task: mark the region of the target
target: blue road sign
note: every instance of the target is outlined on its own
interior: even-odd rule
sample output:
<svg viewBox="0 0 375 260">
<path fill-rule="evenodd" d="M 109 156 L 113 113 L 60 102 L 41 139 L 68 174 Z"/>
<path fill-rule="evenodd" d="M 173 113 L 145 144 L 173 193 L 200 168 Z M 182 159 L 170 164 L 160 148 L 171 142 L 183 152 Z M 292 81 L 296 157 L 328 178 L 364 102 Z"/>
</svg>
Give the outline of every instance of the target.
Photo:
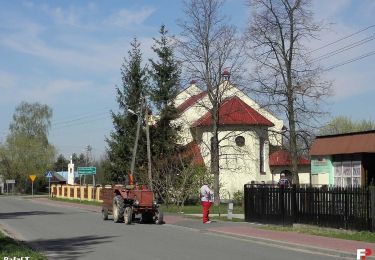
<svg viewBox="0 0 375 260">
<path fill-rule="evenodd" d="M 53 177 L 51 172 L 50 171 L 46 173 L 45 177 L 48 178 L 52 178 Z"/>
</svg>

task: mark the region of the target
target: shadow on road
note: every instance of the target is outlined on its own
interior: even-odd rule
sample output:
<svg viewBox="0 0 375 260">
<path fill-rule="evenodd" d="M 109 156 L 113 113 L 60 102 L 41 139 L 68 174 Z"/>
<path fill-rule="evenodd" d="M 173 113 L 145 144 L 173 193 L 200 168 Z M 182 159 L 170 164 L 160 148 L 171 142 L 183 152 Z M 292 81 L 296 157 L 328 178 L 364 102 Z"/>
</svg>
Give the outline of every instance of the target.
<svg viewBox="0 0 375 260">
<path fill-rule="evenodd" d="M 112 241 L 115 236 L 80 236 L 78 237 L 67 238 L 44 240 L 36 240 L 28 242 L 28 244 L 35 248 L 39 249 L 47 253 L 51 258 L 60 259 L 77 259 L 81 256 L 93 251 L 93 246 L 99 244 L 108 243 Z"/>
<path fill-rule="evenodd" d="M 55 215 L 62 214 L 64 213 L 57 212 L 39 211 L 24 211 L 22 212 L 12 212 L 0 213 L 0 219 L 18 219 L 22 218 L 26 216 L 41 215 Z"/>
</svg>

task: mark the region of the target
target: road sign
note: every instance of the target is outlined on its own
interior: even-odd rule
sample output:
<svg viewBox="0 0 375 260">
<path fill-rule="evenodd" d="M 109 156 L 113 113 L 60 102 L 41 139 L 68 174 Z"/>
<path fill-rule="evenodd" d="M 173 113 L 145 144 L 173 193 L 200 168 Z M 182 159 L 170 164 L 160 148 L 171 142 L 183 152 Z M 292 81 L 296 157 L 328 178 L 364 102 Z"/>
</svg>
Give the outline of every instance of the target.
<svg viewBox="0 0 375 260">
<path fill-rule="evenodd" d="M 32 182 L 32 195 L 33 197 L 34 193 L 33 185 L 36 178 L 36 175 L 29 175 L 29 177 Z"/>
<path fill-rule="evenodd" d="M 52 178 L 53 177 L 51 172 L 50 171 L 46 173 L 45 177 L 48 178 Z"/>
<path fill-rule="evenodd" d="M 78 167 L 78 175 L 95 175 L 96 173 L 96 167 Z"/>
<path fill-rule="evenodd" d="M 15 180 L 5 180 L 5 183 L 8 184 L 15 184 Z"/>
</svg>

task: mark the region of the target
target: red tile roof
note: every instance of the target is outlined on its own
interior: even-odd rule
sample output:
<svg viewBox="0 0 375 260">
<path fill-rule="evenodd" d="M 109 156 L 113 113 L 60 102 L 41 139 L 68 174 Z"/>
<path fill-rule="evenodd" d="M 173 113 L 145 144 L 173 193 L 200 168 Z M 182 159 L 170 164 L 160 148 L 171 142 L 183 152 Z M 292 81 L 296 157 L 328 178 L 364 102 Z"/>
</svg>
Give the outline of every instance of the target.
<svg viewBox="0 0 375 260">
<path fill-rule="evenodd" d="M 280 151 L 273 152 L 269 157 L 269 165 L 272 166 L 289 166 L 291 165 L 291 161 L 289 153 L 287 150 L 278 150 Z M 298 165 L 309 165 L 310 163 L 311 162 L 307 159 L 302 157 L 299 157 L 298 160 Z"/>
<path fill-rule="evenodd" d="M 190 107 L 194 105 L 194 104 L 205 96 L 207 95 L 207 91 L 204 91 L 196 95 L 194 95 L 189 98 L 177 107 L 177 110 L 181 113 L 188 109 Z"/>
<path fill-rule="evenodd" d="M 271 127 L 275 125 L 267 119 L 236 96 L 225 99 L 219 108 L 219 125 L 259 125 Z M 211 112 L 207 112 L 207 113 L 195 122 L 191 127 L 203 126 L 207 126 L 212 125 L 212 119 Z"/>
</svg>

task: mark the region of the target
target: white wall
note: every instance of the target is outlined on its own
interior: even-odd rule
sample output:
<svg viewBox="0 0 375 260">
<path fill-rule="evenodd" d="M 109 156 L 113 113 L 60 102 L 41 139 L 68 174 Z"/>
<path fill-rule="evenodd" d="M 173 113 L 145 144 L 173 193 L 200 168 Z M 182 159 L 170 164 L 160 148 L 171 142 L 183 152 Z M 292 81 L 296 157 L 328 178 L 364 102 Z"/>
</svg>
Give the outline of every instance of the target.
<svg viewBox="0 0 375 260">
<path fill-rule="evenodd" d="M 177 107 L 189 98 L 202 92 L 202 90 L 198 88 L 196 84 L 192 84 L 184 90 L 179 93 L 176 97 L 174 101 L 175 101 L 175 106 Z"/>
<path fill-rule="evenodd" d="M 303 185 L 304 184 L 310 184 L 310 179 L 311 169 L 310 165 L 302 165 L 304 166 L 299 166 L 298 172 L 299 179 L 299 183 Z M 275 167 L 272 167 L 273 178 L 274 182 L 278 182 L 280 178 L 280 173 L 285 170 L 287 170 L 291 172 L 291 167 L 289 166 L 279 166 Z"/>
<path fill-rule="evenodd" d="M 267 132 L 265 128 L 248 128 L 235 131 L 235 127 L 228 127 L 219 133 L 220 145 L 220 180 L 222 187 L 221 198 L 228 198 L 228 193 L 232 194 L 238 190 L 243 191 L 244 184 L 254 181 L 259 182 L 263 181 L 270 182 L 272 177 L 268 162 L 269 154 L 269 146 L 267 141 L 264 146 L 264 156 L 265 160 L 264 164 L 265 174 L 260 174 L 260 158 L 259 135 L 266 136 Z M 208 170 L 210 167 L 211 160 L 210 151 L 210 141 L 212 137 L 211 132 L 203 130 L 197 134 L 200 142 L 201 153 Z M 242 147 L 238 147 L 235 142 L 236 136 L 243 136 L 245 139 L 245 145 Z"/>
</svg>

